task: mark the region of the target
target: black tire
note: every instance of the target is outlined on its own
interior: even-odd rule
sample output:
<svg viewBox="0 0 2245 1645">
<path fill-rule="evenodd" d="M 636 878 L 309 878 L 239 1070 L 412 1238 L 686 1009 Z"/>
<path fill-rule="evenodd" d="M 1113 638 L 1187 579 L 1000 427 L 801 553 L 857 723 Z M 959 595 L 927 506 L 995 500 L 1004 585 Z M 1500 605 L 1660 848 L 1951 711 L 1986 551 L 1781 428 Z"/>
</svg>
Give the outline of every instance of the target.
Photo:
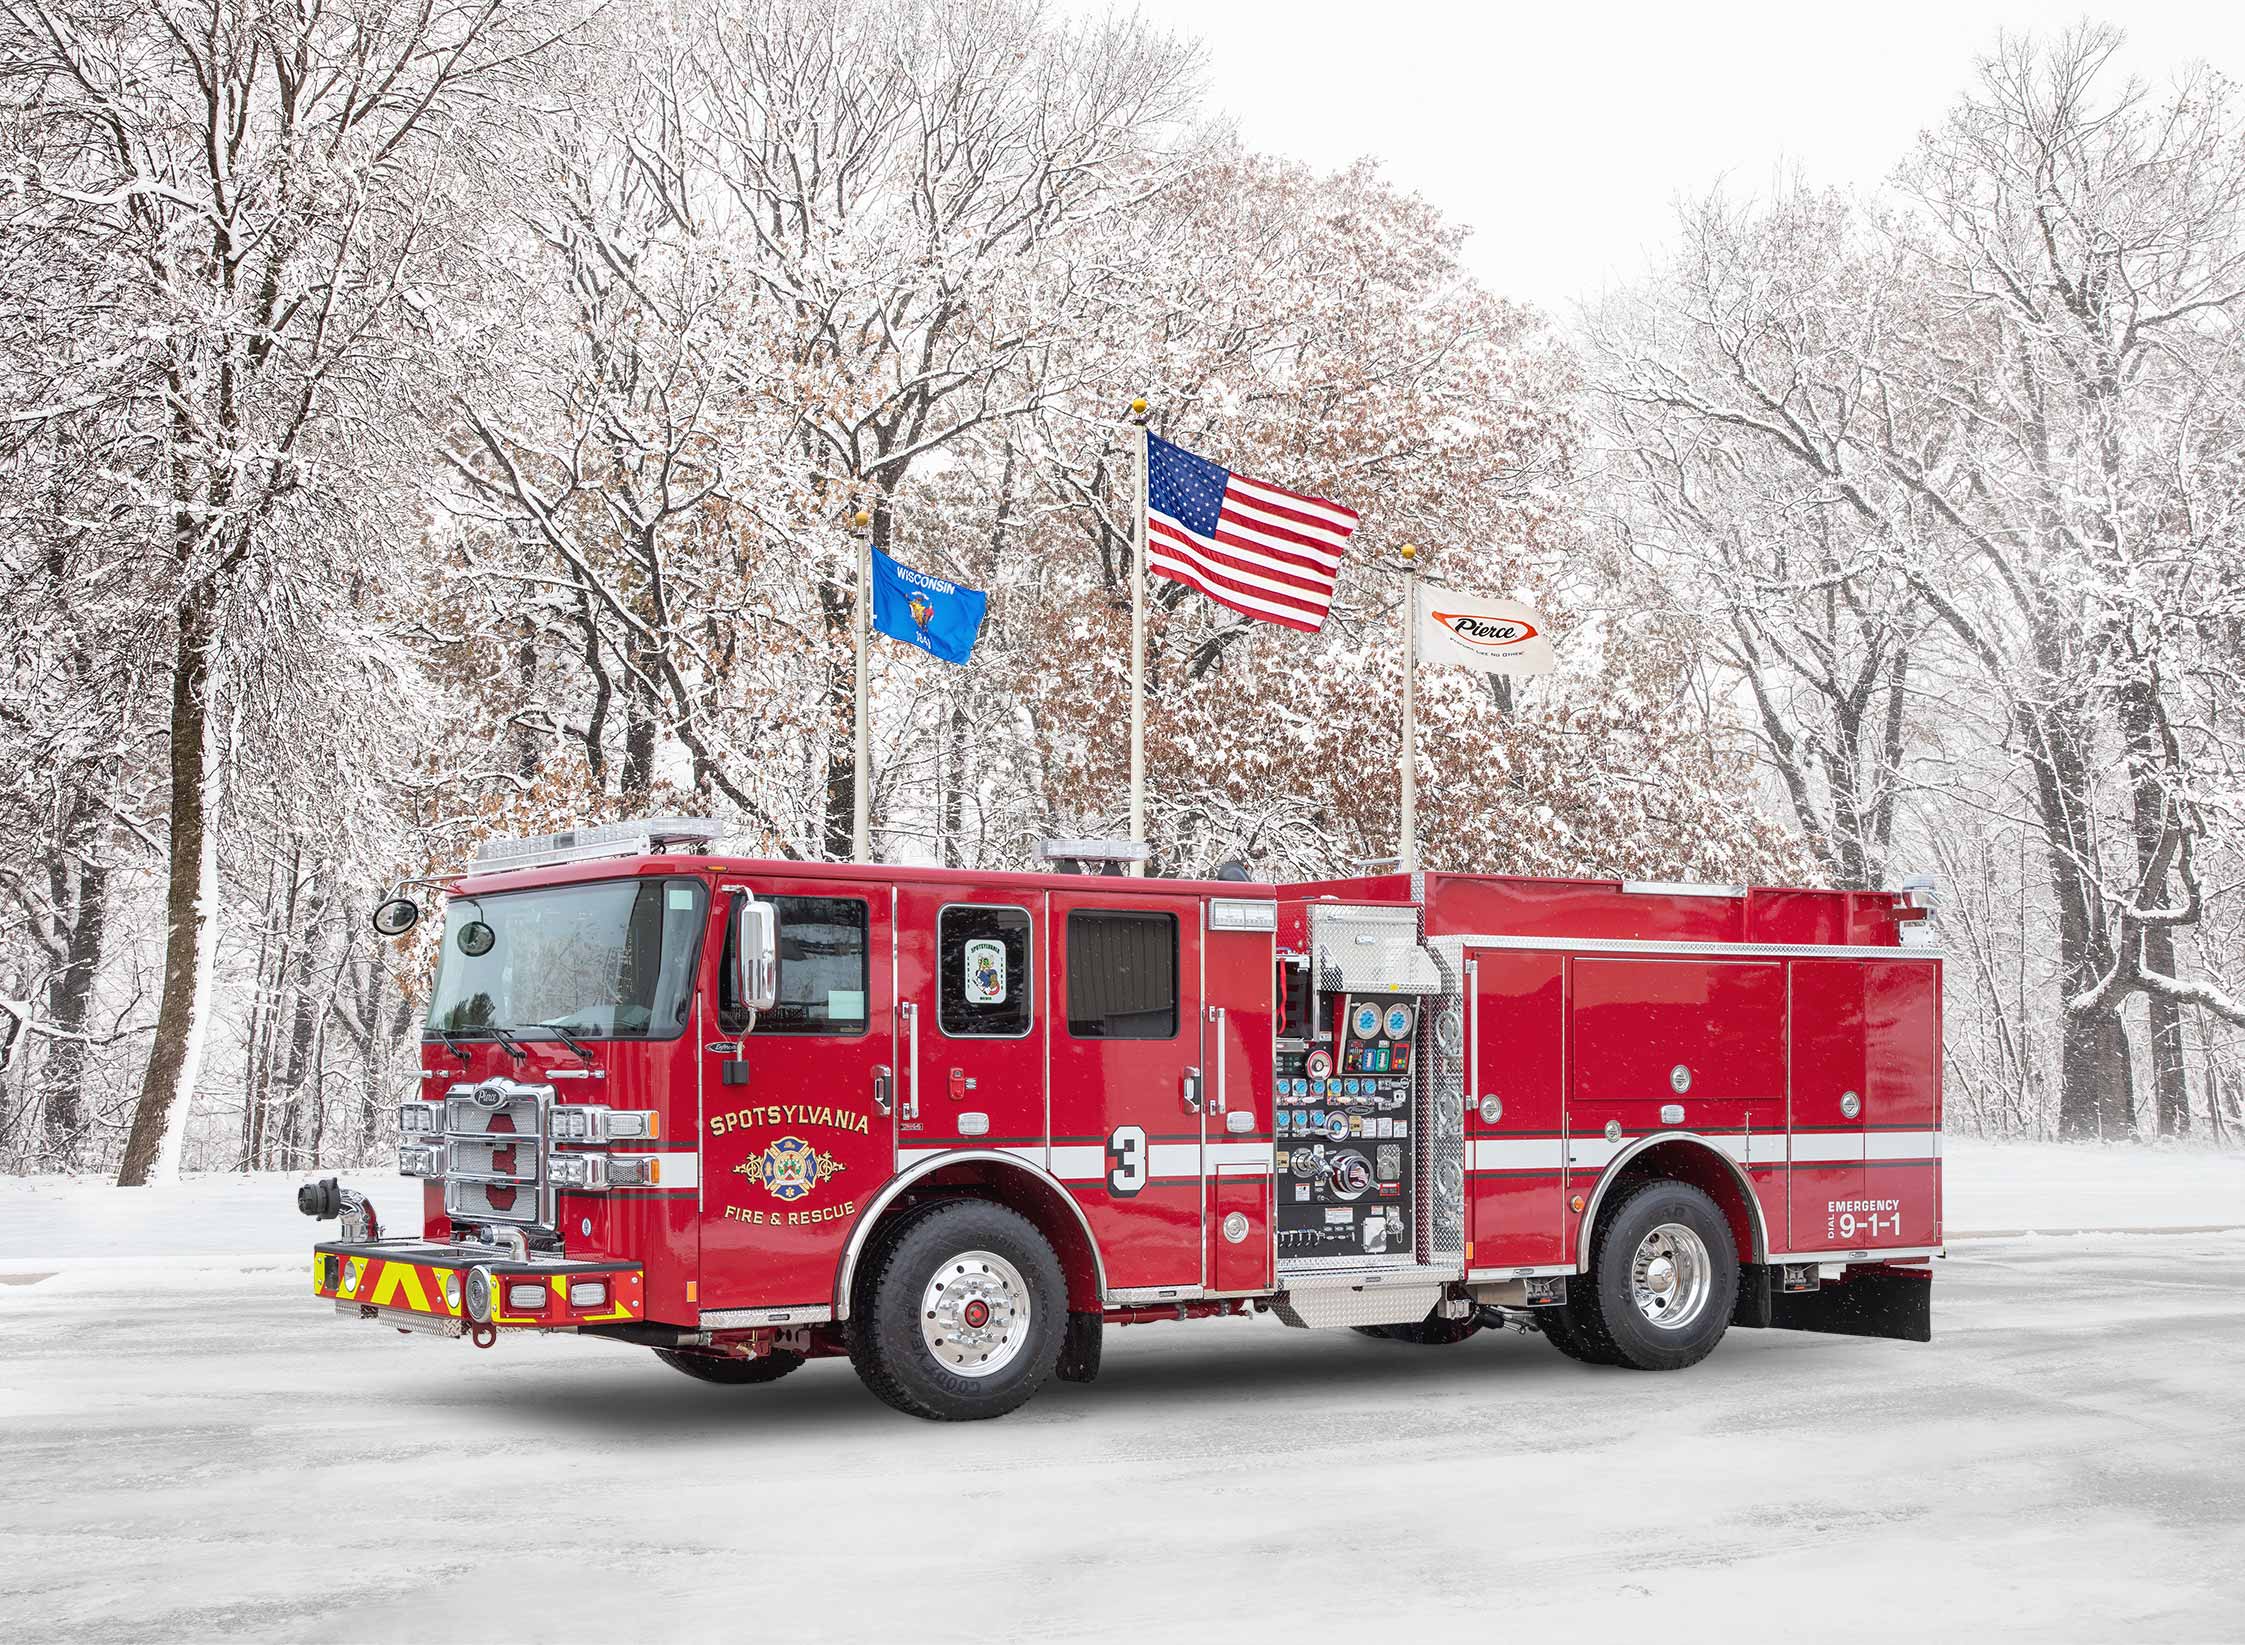
<svg viewBox="0 0 2245 1645">
<path fill-rule="evenodd" d="M 1588 1343 L 1574 1317 L 1571 1302 L 1567 1304 L 1537 1308 L 1533 1313 L 1542 1334 L 1563 1354 L 1582 1363 L 1596 1365 L 1611 1365 L 1616 1362 Z M 1587 1280 L 1578 1280 L 1569 1290 L 1587 1289 Z"/>
<path fill-rule="evenodd" d="M 1708 1195 L 1693 1186 L 1657 1179 L 1635 1187 L 1602 1218 L 1594 1234 L 1590 1272 L 1571 1283 L 1567 1326 L 1585 1352 L 1575 1356 L 1638 1370 L 1678 1370 L 1704 1359 L 1726 1333 L 1736 1301 L 1739 1271 L 1729 1223 Z M 1633 1300 L 1633 1263 L 1641 1245 L 1657 1230 L 1673 1224 L 1694 1234 L 1707 1259 L 1706 1288 L 1679 1324 L 1656 1324 Z"/>
<path fill-rule="evenodd" d="M 698 1380 L 715 1384 L 736 1385 L 761 1384 L 774 1382 L 800 1368 L 806 1362 L 803 1355 L 789 1351 L 775 1350 L 754 1358 L 749 1358 L 694 1351 L 678 1351 L 659 1348 L 652 1350 L 663 1363 Z"/>
<path fill-rule="evenodd" d="M 847 1337 L 852 1361 L 870 1392 L 901 1412 L 931 1420 L 975 1420 L 1003 1415 L 1024 1403 L 1056 1368 L 1064 1335 L 1068 1300 L 1062 1273 L 1050 1245 L 1027 1219 L 1003 1206 L 965 1199 L 931 1207 L 882 1244 L 852 1308 Z M 949 1283 L 966 1287 L 967 1309 L 981 1303 L 980 1324 L 971 1313 L 946 1323 L 936 1311 L 947 1305 L 938 1293 Z M 980 1364 L 995 1356 L 1000 1363 L 984 1371 Z M 936 1310 L 923 1305 L 936 1295 Z"/>
</svg>

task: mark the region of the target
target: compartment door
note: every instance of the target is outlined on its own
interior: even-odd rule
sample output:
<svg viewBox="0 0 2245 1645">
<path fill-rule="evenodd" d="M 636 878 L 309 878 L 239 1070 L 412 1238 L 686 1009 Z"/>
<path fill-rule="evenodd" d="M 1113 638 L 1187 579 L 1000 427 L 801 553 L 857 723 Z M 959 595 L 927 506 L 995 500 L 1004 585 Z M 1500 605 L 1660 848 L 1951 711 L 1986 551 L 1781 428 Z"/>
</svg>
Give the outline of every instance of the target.
<svg viewBox="0 0 2245 1645">
<path fill-rule="evenodd" d="M 1656 1132 L 1692 1132 L 1743 1166 L 1756 1134 L 1766 1140 L 1785 1131 L 1787 1109 L 1787 974 L 1784 960 L 1582 957 L 1569 962 L 1570 1081 L 1567 1195 L 1590 1198 L 1608 1165 L 1637 1139 Z M 1580 1219 L 1569 1215 L 1578 1236 Z"/>
<path fill-rule="evenodd" d="M 1466 1115 L 1469 1272 L 1562 1263 L 1563 1181 L 1564 956 L 1551 953 L 1493 949 L 1466 951 Z"/>
<path fill-rule="evenodd" d="M 1939 1024 L 1936 968 L 1930 961 L 1912 960 L 1800 960 L 1792 964 L 1790 1251 L 1812 1252 L 1928 1245 L 1937 1241 Z"/>
</svg>

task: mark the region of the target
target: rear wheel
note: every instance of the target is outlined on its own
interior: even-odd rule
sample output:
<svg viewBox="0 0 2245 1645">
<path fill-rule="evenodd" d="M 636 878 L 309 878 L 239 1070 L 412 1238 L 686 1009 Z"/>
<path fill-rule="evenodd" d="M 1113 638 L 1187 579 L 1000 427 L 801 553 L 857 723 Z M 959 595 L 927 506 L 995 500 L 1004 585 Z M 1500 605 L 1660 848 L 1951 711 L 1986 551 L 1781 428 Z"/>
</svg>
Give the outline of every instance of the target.
<svg viewBox="0 0 2245 1645">
<path fill-rule="evenodd" d="M 1681 1369 L 1705 1357 L 1726 1333 L 1737 1295 L 1738 1265 L 1729 1226 L 1714 1202 L 1701 1190 L 1679 1182 L 1653 1181 L 1635 1188 L 1602 1220 L 1594 1236 L 1590 1272 L 1571 1289 L 1564 1331 L 1574 1337 L 1578 1353 L 1547 1325 L 1546 1334 L 1578 1358 L 1643 1370 Z"/>
<path fill-rule="evenodd" d="M 1575 1304 L 1571 1302 L 1535 1309 L 1534 1317 L 1545 1338 L 1566 1356 L 1586 1364 L 1609 1365 L 1615 1363 L 1588 1340 L 1575 1315 Z"/>
<path fill-rule="evenodd" d="M 716 1384 L 737 1385 L 770 1383 L 788 1375 L 806 1362 L 803 1355 L 786 1351 L 775 1350 L 753 1358 L 656 1348 L 652 1350 L 663 1363 L 698 1380 Z"/>
<path fill-rule="evenodd" d="M 931 1208 L 885 1243 L 852 1311 L 848 1334 L 851 1358 L 862 1380 L 875 1395 L 902 1412 L 933 1420 L 968 1420 L 1002 1415 L 1024 1403 L 1053 1371 L 1060 1356 L 1067 1302 L 1063 1277 L 1050 1245 L 1027 1219 L 1006 1208 L 982 1201 L 958 1201 Z"/>
</svg>

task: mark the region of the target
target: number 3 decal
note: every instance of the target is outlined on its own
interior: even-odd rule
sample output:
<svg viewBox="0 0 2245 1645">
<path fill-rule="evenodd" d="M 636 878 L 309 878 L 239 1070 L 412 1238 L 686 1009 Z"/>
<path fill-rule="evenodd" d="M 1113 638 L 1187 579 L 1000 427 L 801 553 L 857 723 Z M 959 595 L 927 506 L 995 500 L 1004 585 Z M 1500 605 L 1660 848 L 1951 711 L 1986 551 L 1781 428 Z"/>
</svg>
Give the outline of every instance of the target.
<svg viewBox="0 0 2245 1645">
<path fill-rule="evenodd" d="M 1141 1126 L 1125 1125 L 1115 1129 L 1106 1144 L 1109 1163 L 1108 1181 L 1112 1192 L 1122 1196 L 1135 1196 L 1147 1183 L 1146 1134 Z"/>
</svg>

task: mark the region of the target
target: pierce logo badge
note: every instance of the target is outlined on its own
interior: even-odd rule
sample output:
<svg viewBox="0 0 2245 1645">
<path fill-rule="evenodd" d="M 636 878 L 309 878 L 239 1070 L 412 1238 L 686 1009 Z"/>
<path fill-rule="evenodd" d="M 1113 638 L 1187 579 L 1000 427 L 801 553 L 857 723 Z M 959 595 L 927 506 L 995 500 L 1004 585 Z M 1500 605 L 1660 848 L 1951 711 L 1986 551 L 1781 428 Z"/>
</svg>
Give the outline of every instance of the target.
<svg viewBox="0 0 2245 1645">
<path fill-rule="evenodd" d="M 818 1185 L 843 1170 L 843 1163 L 800 1137 L 781 1137 L 765 1148 L 761 1155 L 737 1164 L 734 1169 L 784 1202 L 798 1202 L 812 1193 Z"/>
<path fill-rule="evenodd" d="M 1515 647 L 1537 637 L 1539 631 L 1530 623 L 1514 620 L 1495 620 L 1468 614 L 1457 614 L 1435 611 L 1430 614 L 1434 621 L 1447 629 L 1462 644 L 1477 651 L 1494 652 Z"/>
</svg>

